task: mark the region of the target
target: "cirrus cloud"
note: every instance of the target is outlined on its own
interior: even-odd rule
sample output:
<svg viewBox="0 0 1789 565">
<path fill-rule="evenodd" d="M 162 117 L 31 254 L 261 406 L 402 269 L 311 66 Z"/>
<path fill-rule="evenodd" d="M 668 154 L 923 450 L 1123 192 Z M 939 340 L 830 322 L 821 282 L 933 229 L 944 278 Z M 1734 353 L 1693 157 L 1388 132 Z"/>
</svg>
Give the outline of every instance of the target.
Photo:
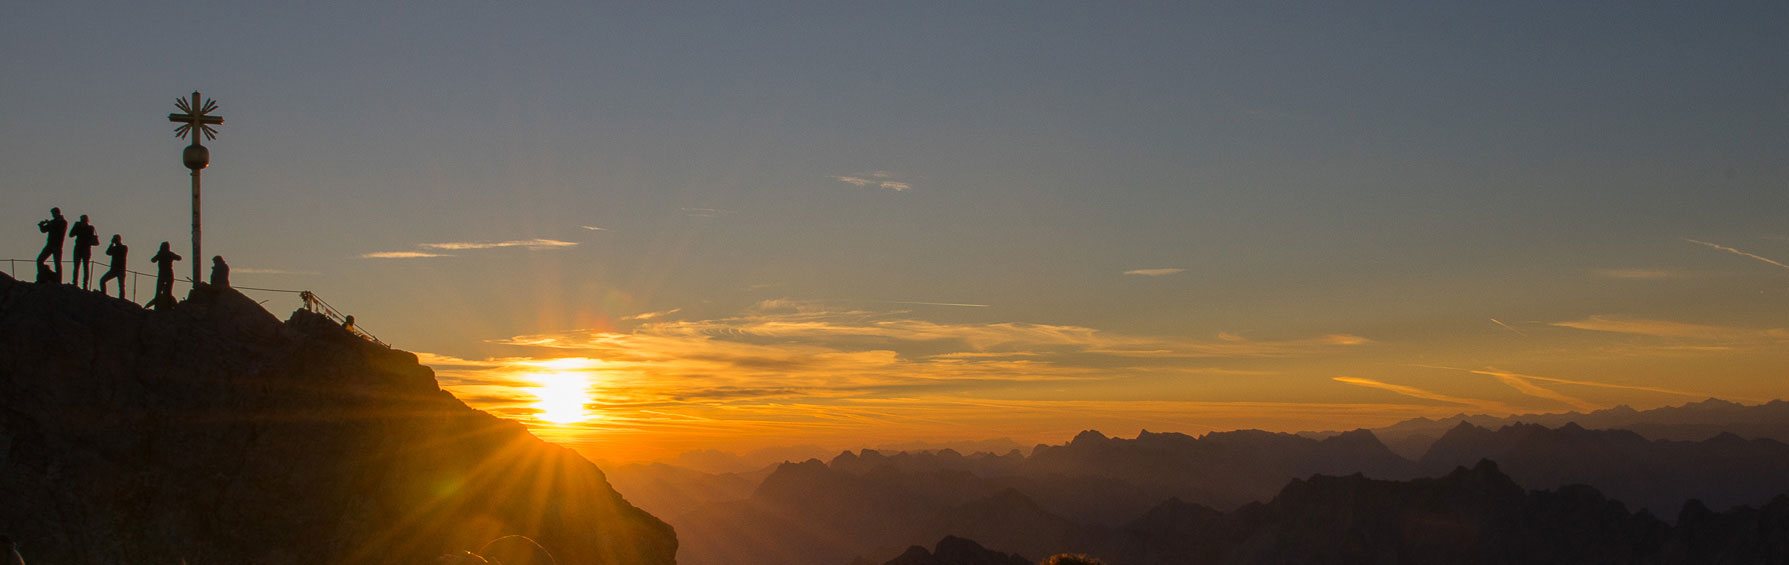
<svg viewBox="0 0 1789 565">
<path fill-rule="evenodd" d="M 894 174 L 887 171 L 878 170 L 864 173 L 857 173 L 849 175 L 833 175 L 829 177 L 835 180 L 858 187 L 874 186 L 899 192 L 910 191 L 913 187 L 909 182 L 898 180 Z"/>
<path fill-rule="evenodd" d="M 1176 274 L 1184 272 L 1186 269 L 1178 268 L 1151 268 L 1149 269 L 1138 269 L 1123 271 L 1124 275 L 1156 277 Z"/>
<path fill-rule="evenodd" d="M 412 251 L 388 251 L 384 252 L 373 252 L 360 254 L 358 257 L 362 258 L 383 259 L 396 259 L 427 258 L 444 257 L 451 256 L 446 254 Z"/>
<path fill-rule="evenodd" d="M 537 250 L 570 247 L 579 245 L 578 243 L 558 240 L 539 238 L 532 239 L 488 242 L 457 242 L 427 243 L 419 244 L 419 247 L 426 249 L 453 250 L 467 250 L 520 247 L 532 250 Z"/>
<path fill-rule="evenodd" d="M 574 247 L 580 244 L 573 242 L 542 238 L 519 240 L 421 243 L 416 246 L 420 250 L 408 251 L 384 251 L 359 254 L 358 258 L 381 259 L 405 259 L 448 257 L 452 254 L 441 253 L 438 251 L 457 251 L 508 248 L 522 248 L 533 251 Z"/>
</svg>

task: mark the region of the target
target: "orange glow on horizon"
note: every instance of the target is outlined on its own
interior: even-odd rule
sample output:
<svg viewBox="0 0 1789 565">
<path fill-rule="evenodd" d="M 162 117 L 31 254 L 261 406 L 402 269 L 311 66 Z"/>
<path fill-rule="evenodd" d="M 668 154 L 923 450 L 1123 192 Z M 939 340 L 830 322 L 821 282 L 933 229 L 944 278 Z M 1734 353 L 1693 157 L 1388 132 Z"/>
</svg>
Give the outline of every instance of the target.
<svg viewBox="0 0 1789 565">
<path fill-rule="evenodd" d="M 991 321 L 934 321 L 900 311 L 830 308 L 824 303 L 766 301 L 726 317 L 674 316 L 675 310 L 634 315 L 625 329 L 581 329 L 486 340 L 515 350 L 515 355 L 474 359 L 422 353 L 448 390 L 474 407 L 525 424 L 536 436 L 612 464 L 674 460 L 684 453 L 713 450 L 738 454 L 762 448 L 813 447 L 826 451 L 926 442 L 1009 439 L 1020 445 L 1059 444 L 1087 429 L 1126 438 L 1143 431 L 1198 434 L 1239 429 L 1291 432 L 1381 427 L 1411 418 L 1581 411 L 1624 405 L 1643 410 L 1708 396 L 1759 404 L 1777 396 L 1769 383 L 1788 344 L 1776 328 L 1695 326 L 1595 315 L 1523 324 L 1519 333 L 1492 325 L 1495 342 L 1417 346 L 1393 334 L 1335 331 L 1281 334 L 1138 335 L 1083 326 Z M 1689 385 L 1676 377 L 1714 363 L 1726 374 Z"/>
</svg>

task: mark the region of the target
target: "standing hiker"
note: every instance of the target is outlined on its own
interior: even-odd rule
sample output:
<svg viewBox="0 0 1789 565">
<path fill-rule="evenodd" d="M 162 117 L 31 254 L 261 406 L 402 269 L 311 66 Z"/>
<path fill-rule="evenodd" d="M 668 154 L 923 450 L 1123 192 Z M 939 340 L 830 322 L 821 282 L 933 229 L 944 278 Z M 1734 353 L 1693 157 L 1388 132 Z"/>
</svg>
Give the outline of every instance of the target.
<svg viewBox="0 0 1789 565">
<path fill-rule="evenodd" d="M 172 295 L 172 289 L 174 282 L 173 263 L 182 259 L 180 255 L 173 253 L 170 248 L 169 242 L 164 241 L 156 255 L 150 260 L 158 265 L 155 296 L 147 306 L 159 310 L 163 308 L 173 306 L 177 302 Z"/>
<path fill-rule="evenodd" d="M 121 299 L 125 297 L 125 283 L 124 276 L 127 271 L 126 266 L 128 251 L 128 246 L 122 243 L 121 235 L 115 234 L 105 252 L 108 257 L 109 269 L 101 278 L 100 285 L 102 294 L 106 294 L 107 282 L 113 279 L 118 281 L 118 294 Z"/>
<path fill-rule="evenodd" d="M 38 225 L 41 232 L 46 233 L 46 244 L 37 259 L 37 263 L 41 266 L 46 258 L 52 258 L 55 278 L 59 283 L 62 278 L 62 270 L 61 263 L 63 244 L 68 224 L 58 208 L 53 207 L 51 210 L 52 218 L 40 221 Z M 39 269 L 41 281 L 43 269 Z"/>
<path fill-rule="evenodd" d="M 73 238 L 74 248 L 72 263 L 72 276 L 68 283 L 89 290 L 91 281 L 91 250 L 99 242 L 95 230 L 91 224 L 87 215 L 82 215 L 69 231 L 68 236 Z"/>
</svg>

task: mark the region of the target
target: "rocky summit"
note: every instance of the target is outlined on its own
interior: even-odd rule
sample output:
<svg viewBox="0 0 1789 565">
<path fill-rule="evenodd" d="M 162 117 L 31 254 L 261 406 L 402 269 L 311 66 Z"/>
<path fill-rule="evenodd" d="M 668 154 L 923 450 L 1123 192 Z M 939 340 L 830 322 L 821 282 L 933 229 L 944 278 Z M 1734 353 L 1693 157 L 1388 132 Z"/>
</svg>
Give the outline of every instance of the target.
<svg viewBox="0 0 1789 565">
<path fill-rule="evenodd" d="M 438 387 L 432 372 L 412 354 L 363 340 L 322 316 L 301 310 L 282 322 L 249 298 L 229 288 L 201 287 L 172 309 L 149 312 L 132 303 L 63 285 L 23 283 L 0 274 L 0 532 L 17 541 L 29 563 L 423 563 L 451 554 L 506 552 L 503 563 L 580 563 L 673 563 L 678 543 L 670 527 L 621 498 L 598 468 L 571 451 L 536 439 L 519 425 L 471 408 Z"/>
</svg>

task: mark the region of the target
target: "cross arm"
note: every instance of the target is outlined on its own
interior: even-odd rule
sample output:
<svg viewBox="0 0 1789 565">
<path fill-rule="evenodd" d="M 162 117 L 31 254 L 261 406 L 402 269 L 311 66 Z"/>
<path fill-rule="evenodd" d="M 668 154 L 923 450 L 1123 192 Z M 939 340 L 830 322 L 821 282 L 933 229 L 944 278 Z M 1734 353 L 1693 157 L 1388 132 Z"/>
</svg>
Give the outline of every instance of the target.
<svg viewBox="0 0 1789 565">
<path fill-rule="evenodd" d="M 191 123 L 217 125 L 224 123 L 224 119 L 219 116 L 193 116 L 189 114 L 181 113 L 170 113 L 167 118 L 172 122 L 181 123 Z"/>
</svg>

